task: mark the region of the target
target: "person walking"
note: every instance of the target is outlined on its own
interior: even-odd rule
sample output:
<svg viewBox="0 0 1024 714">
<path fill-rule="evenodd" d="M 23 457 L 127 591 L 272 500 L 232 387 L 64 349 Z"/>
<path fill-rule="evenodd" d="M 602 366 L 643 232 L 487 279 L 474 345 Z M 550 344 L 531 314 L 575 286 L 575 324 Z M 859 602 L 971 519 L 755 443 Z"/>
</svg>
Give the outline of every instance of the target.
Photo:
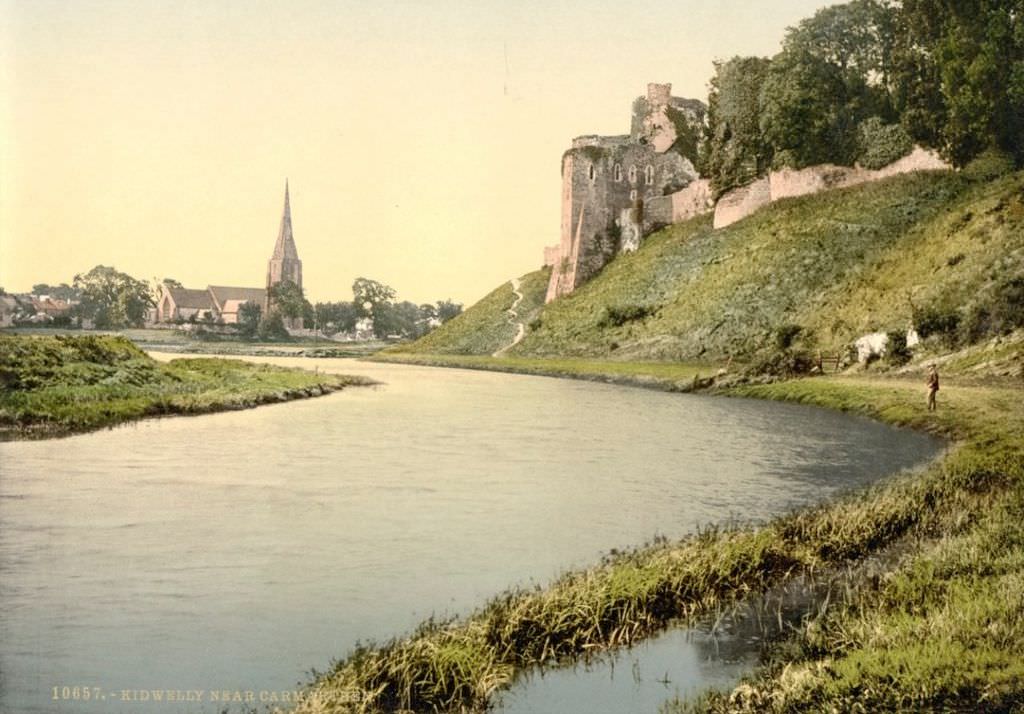
<svg viewBox="0 0 1024 714">
<path fill-rule="evenodd" d="M 928 411 L 934 411 L 937 409 L 936 398 L 936 394 L 939 389 L 939 376 L 936 367 L 930 364 L 926 383 L 928 391 L 927 402 Z"/>
</svg>

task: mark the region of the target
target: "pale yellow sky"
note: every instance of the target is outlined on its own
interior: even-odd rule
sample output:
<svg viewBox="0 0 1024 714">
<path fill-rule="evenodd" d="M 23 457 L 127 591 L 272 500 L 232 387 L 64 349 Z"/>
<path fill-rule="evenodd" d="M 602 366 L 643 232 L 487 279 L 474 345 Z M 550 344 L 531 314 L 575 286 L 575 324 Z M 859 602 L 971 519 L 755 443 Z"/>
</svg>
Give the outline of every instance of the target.
<svg viewBox="0 0 1024 714">
<path fill-rule="evenodd" d="M 630 104 L 649 81 L 672 82 L 674 95 L 704 98 L 713 60 L 739 54 L 774 54 L 786 27 L 811 14 L 827 0 L 779 0 L 775 2 L 674 0 L 521 2 L 491 0 L 321 1 L 0 0 L 0 285 L 10 291 L 28 290 L 35 283 L 70 282 L 74 274 L 105 263 L 144 279 L 170 277 L 197 288 L 209 284 L 262 285 L 278 227 L 285 177 L 290 180 L 294 231 L 308 295 L 313 301 L 350 299 L 352 280 L 360 275 L 390 283 L 404 300 L 474 302 L 503 281 L 541 266 L 543 247 L 559 240 L 560 154 L 579 133 L 628 133 Z"/>
</svg>

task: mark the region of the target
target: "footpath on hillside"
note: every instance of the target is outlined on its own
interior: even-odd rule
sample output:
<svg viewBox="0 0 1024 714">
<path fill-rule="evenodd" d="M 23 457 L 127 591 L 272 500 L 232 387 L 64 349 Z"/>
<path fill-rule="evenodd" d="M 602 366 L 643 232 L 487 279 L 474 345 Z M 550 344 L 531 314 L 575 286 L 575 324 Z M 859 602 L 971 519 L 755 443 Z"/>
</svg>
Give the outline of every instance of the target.
<svg viewBox="0 0 1024 714">
<path fill-rule="evenodd" d="M 517 330 L 516 334 L 511 343 L 494 352 L 492 357 L 501 357 L 524 338 L 525 334 L 525 325 L 519 320 L 518 309 L 519 305 L 523 299 L 523 294 L 521 291 L 521 283 L 519 278 L 514 278 L 510 281 L 515 298 L 511 306 L 507 311 L 510 324 L 516 326 Z"/>
</svg>

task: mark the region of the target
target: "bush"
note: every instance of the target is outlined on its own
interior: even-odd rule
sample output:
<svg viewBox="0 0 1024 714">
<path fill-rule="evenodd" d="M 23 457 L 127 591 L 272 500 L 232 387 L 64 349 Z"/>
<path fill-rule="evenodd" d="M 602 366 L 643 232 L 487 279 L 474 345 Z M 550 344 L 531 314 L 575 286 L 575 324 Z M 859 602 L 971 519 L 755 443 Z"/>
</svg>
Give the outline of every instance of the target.
<svg viewBox="0 0 1024 714">
<path fill-rule="evenodd" d="M 285 327 L 281 314 L 276 312 L 272 312 L 260 322 L 258 334 L 261 340 L 270 341 L 285 341 L 290 340 L 290 335 Z"/>
<path fill-rule="evenodd" d="M 908 346 L 905 331 L 888 331 L 888 342 L 885 354 L 885 358 L 888 363 L 895 366 L 899 366 L 908 363 L 912 355 Z"/>
<path fill-rule="evenodd" d="M 990 298 L 973 306 L 963 324 L 962 337 L 967 343 L 974 343 L 986 337 L 1007 333 L 1019 327 L 1024 327 L 1024 277 L 1014 277 L 1003 281 L 995 286 Z"/>
<path fill-rule="evenodd" d="M 787 350 L 773 353 L 755 364 L 748 372 L 755 375 L 770 375 L 782 377 L 790 377 L 809 374 L 817 364 L 817 357 L 806 350 Z"/>
<path fill-rule="evenodd" d="M 915 328 L 922 340 L 934 335 L 939 335 L 945 338 L 949 343 L 955 343 L 960 322 L 960 315 L 952 309 L 933 306 L 919 310 L 915 310 L 913 318 Z"/>
<path fill-rule="evenodd" d="M 786 324 L 776 329 L 775 334 L 775 344 L 778 350 L 788 350 L 800 335 L 804 329 L 800 326 L 795 324 Z"/>
<path fill-rule="evenodd" d="M 1016 166 L 1013 157 L 1006 153 L 992 149 L 983 153 L 966 165 L 963 171 L 963 176 L 976 181 L 990 181 L 1015 170 Z"/>
<path fill-rule="evenodd" d="M 598 327 L 602 328 L 613 327 L 617 327 L 632 321 L 641 320 L 655 313 L 657 311 L 649 306 L 631 305 L 625 305 L 621 306 L 607 306 L 598 322 Z"/>
<path fill-rule="evenodd" d="M 898 124 L 885 124 L 878 116 L 873 116 L 862 122 L 858 128 L 858 154 L 857 161 L 862 167 L 872 170 L 878 170 L 909 154 L 913 149 L 913 142 L 910 136 L 903 127 Z"/>
</svg>

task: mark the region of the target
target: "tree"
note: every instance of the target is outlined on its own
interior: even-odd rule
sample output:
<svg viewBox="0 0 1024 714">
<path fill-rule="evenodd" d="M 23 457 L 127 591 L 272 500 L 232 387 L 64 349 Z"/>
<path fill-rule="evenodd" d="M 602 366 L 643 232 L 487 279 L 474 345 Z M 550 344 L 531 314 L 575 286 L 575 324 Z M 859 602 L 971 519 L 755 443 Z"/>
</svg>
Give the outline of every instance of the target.
<svg viewBox="0 0 1024 714">
<path fill-rule="evenodd" d="M 58 284 L 60 285 L 37 284 L 32 287 L 32 294 L 38 296 L 47 295 L 53 298 L 68 301 L 77 300 L 79 296 L 79 292 L 74 288 L 65 283 Z"/>
<path fill-rule="evenodd" d="M 258 334 L 261 340 L 270 341 L 286 341 L 292 339 L 284 324 L 281 313 L 273 310 L 260 321 Z"/>
<path fill-rule="evenodd" d="M 305 299 L 302 288 L 292 281 L 285 280 L 269 288 L 269 296 L 271 307 L 271 311 L 278 312 L 285 318 L 292 319 L 312 317 L 312 305 Z"/>
<path fill-rule="evenodd" d="M 81 294 L 81 303 L 78 307 L 79 316 L 92 320 L 97 328 L 106 329 L 118 329 L 130 326 L 142 326 L 146 312 L 154 303 L 147 284 L 111 267 L 98 265 L 87 273 L 75 275 L 73 286 Z"/>
<path fill-rule="evenodd" d="M 462 304 L 453 302 L 449 299 L 437 302 L 436 316 L 443 324 L 462 313 L 463 308 Z"/>
<path fill-rule="evenodd" d="M 379 339 L 395 335 L 407 338 L 417 337 L 421 334 L 421 314 L 419 306 L 409 301 L 405 301 L 397 303 L 383 302 L 375 307 L 373 313 L 374 333 Z"/>
<path fill-rule="evenodd" d="M 377 281 L 360 277 L 352 284 L 353 300 L 360 317 L 373 316 L 380 305 L 389 303 L 397 296 L 394 289 Z"/>
<path fill-rule="evenodd" d="M 316 325 L 326 334 L 332 335 L 338 332 L 350 332 L 354 330 L 359 315 L 353 303 L 348 301 L 328 303 L 317 303 L 314 308 Z"/>
<path fill-rule="evenodd" d="M 762 88 L 761 101 L 761 127 L 775 154 L 775 164 L 798 168 L 821 163 L 853 164 L 859 155 L 858 127 L 868 117 L 877 116 L 887 123 L 896 119 L 890 92 L 894 38 L 895 12 L 891 5 L 877 0 L 855 0 L 849 3 L 824 8 L 787 31 L 782 52 L 774 58 Z"/>
<path fill-rule="evenodd" d="M 898 22 L 897 92 L 901 105 L 903 123 L 915 138 L 924 133 L 955 165 L 963 165 L 987 149 L 993 148 L 1009 153 L 1020 163 L 1024 162 L 1024 0 L 904 0 Z"/>
<path fill-rule="evenodd" d="M 239 330 L 242 336 L 248 339 L 252 339 L 258 334 L 262 313 L 262 308 L 258 303 L 251 301 L 246 301 L 239 307 L 238 314 L 238 322 Z"/>
<path fill-rule="evenodd" d="M 735 57 L 728 62 L 715 62 L 715 73 L 710 84 L 707 135 L 703 164 L 716 198 L 734 188 L 747 184 L 768 170 L 772 159 L 771 145 L 766 141 L 761 126 L 761 91 L 770 66 L 770 60 L 756 57 Z"/>
</svg>

